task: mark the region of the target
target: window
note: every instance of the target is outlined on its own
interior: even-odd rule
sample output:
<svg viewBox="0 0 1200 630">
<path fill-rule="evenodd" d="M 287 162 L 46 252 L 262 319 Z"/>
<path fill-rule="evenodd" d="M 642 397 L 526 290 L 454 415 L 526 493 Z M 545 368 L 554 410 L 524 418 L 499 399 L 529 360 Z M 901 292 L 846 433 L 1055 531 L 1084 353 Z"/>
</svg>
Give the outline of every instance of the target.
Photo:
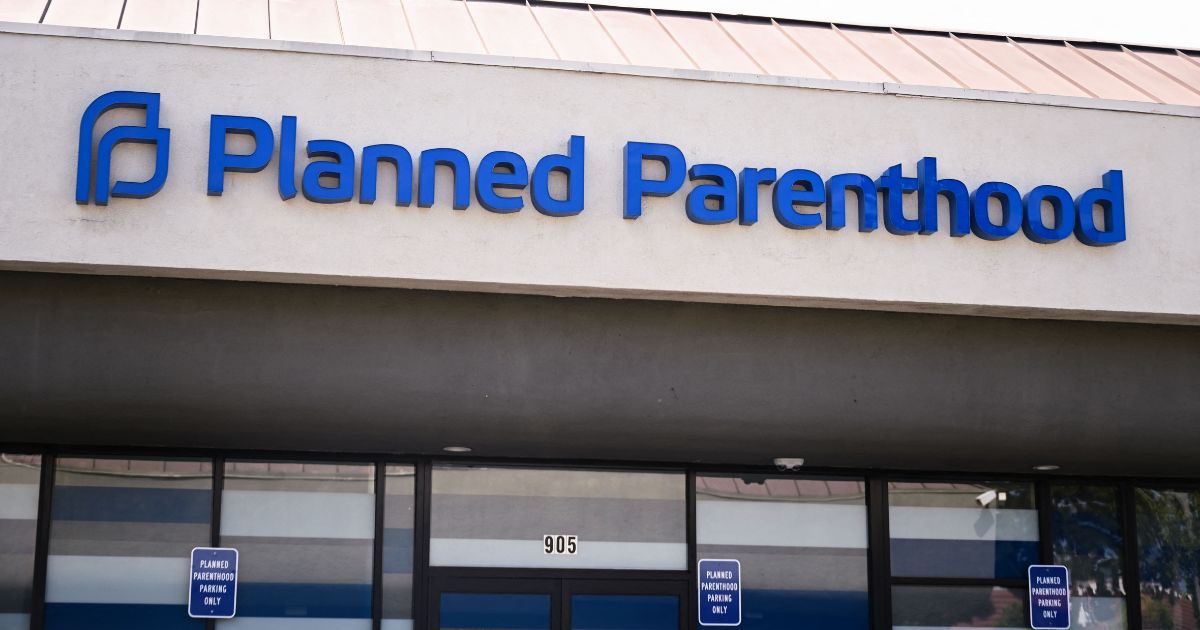
<svg viewBox="0 0 1200 630">
<path fill-rule="evenodd" d="M 1125 594 L 1122 568 L 1124 536 L 1118 509 L 1118 489 L 1114 486 L 1054 485 L 1051 490 L 1054 562 L 1067 566 L 1072 584 L 1071 615 L 1072 628 L 1095 630 L 1122 630 L 1126 628 Z"/>
<path fill-rule="evenodd" d="M 408 630 L 412 628 L 413 610 L 413 545 L 415 479 L 413 466 L 387 465 L 385 469 L 384 508 L 382 609 L 383 613 L 382 630 Z"/>
<path fill-rule="evenodd" d="M 41 467 L 41 456 L 0 453 L 0 628 L 7 630 L 28 630 L 30 622 L 33 572 Z"/>
<path fill-rule="evenodd" d="M 742 627 L 751 630 L 782 630 L 803 627 L 848 630 L 869 628 L 867 549 L 867 515 L 863 480 L 820 480 L 743 475 L 702 475 L 696 477 L 697 558 L 740 560 L 742 575 Z"/>
<path fill-rule="evenodd" d="M 1200 628 L 1200 490 L 1184 491 L 1138 488 L 1136 492 L 1136 515 L 1141 593 L 1142 627 L 1146 630 L 1183 630 Z"/>
<path fill-rule="evenodd" d="M 221 545 L 239 549 L 239 578 L 236 618 L 216 624 L 223 630 L 279 630 L 320 628 L 324 630 L 370 630 L 372 623 L 372 580 L 375 501 L 374 496 L 375 466 L 284 462 L 230 462 L 226 463 L 221 515 Z"/>
<path fill-rule="evenodd" d="M 1040 547 L 1036 503 L 1032 484 L 1003 482 L 894 482 L 888 484 L 889 530 L 893 581 L 892 600 L 893 627 L 930 629 L 958 627 L 1001 628 L 1024 628 L 1028 626 L 1025 589 L 1015 586 L 1027 580 L 1027 566 L 1037 563 Z M 954 580 L 969 582 L 955 585 Z"/>
<path fill-rule="evenodd" d="M 1025 602 L 1026 595 L 1023 589 L 986 586 L 894 586 L 892 603 L 894 624 L 896 628 L 911 628 L 925 630 L 936 628 L 987 628 L 992 630 L 1002 628 L 1029 628 Z"/>
<path fill-rule="evenodd" d="M 212 470 L 209 461 L 88 458 L 57 459 L 53 492 L 46 591 L 45 622 L 46 630 L 171 630 L 176 629 L 203 630 L 203 622 L 187 617 L 188 578 L 191 548 L 209 545 L 212 502 Z"/>
<path fill-rule="evenodd" d="M 441 467 L 433 469 L 430 560 L 431 566 L 685 570 L 687 561 L 686 484 L 684 474 L 472 467 Z M 577 536 L 577 552 L 560 554 L 547 553 L 543 546 L 543 536 Z"/>
<path fill-rule="evenodd" d="M 1039 552 L 1038 520 L 1033 489 L 1030 484 L 998 483 L 890 483 L 889 488 L 889 518 L 892 572 L 893 576 L 944 578 L 1025 578 L 1028 565 L 1037 563 Z"/>
</svg>

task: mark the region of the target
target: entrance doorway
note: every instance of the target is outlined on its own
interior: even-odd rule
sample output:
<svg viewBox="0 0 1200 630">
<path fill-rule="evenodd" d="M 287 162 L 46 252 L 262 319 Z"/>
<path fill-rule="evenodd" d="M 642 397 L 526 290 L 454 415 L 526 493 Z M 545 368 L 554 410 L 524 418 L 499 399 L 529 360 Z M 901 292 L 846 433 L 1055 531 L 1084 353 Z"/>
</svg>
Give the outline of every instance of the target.
<svg viewBox="0 0 1200 630">
<path fill-rule="evenodd" d="M 684 630 L 686 622 L 687 581 L 676 579 L 627 579 L 488 577 L 434 577 L 430 594 L 431 630 Z"/>
</svg>

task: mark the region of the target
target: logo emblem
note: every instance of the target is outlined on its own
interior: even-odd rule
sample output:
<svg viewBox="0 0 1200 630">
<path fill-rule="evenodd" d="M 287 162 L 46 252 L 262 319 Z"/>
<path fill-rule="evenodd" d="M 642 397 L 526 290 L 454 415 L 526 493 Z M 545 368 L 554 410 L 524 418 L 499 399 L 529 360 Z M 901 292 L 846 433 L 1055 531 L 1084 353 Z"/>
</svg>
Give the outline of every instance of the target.
<svg viewBox="0 0 1200 630">
<path fill-rule="evenodd" d="M 131 142 L 156 145 L 156 155 L 154 172 L 148 181 L 141 182 L 116 181 L 111 187 L 111 196 L 143 199 L 157 193 L 165 183 L 168 171 L 170 129 L 159 127 L 160 97 L 158 93 L 115 91 L 103 95 L 92 102 L 85 111 L 80 122 L 79 147 L 77 173 L 76 202 L 81 205 L 88 205 L 94 188 L 94 197 L 97 205 L 107 205 L 110 192 L 110 166 L 113 149 L 120 143 Z M 101 136 L 97 149 L 93 154 L 93 138 L 97 121 L 105 112 L 118 108 L 144 109 L 146 119 L 145 126 L 120 126 L 110 129 Z"/>
</svg>

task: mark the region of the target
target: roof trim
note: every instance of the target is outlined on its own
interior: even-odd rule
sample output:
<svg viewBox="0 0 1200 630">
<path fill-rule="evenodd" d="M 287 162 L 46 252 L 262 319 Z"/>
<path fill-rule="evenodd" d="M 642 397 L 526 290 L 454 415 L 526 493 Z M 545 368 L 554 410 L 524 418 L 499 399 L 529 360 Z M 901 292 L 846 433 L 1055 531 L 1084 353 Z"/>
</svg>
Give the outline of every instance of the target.
<svg viewBox="0 0 1200 630">
<path fill-rule="evenodd" d="M 112 41 L 124 41 L 373 58 L 566 71 L 591 73 L 798 88 L 831 91 L 1006 103 L 1171 116 L 1200 119 L 1200 107 L 1092 98 L 887 83 L 871 83 L 781 76 L 622 65 L 478 54 L 382 48 L 361 46 L 215 36 L 90 28 L 0 21 L 0 34 L 67 37 Z"/>
</svg>

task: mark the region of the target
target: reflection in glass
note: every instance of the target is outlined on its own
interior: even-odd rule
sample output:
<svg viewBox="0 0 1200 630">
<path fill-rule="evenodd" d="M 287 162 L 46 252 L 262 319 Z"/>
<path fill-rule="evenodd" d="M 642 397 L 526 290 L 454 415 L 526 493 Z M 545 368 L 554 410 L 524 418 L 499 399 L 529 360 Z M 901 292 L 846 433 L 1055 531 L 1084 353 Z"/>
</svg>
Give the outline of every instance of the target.
<svg viewBox="0 0 1200 630">
<path fill-rule="evenodd" d="M 385 467 L 382 602 L 383 611 L 382 630 L 403 629 L 411 628 L 412 620 L 414 493 L 414 467 L 390 465 Z"/>
<path fill-rule="evenodd" d="M 1023 590 L 984 586 L 957 587 L 927 586 L 899 586 L 892 588 L 893 600 L 892 604 L 894 628 L 919 628 L 923 630 L 931 630 L 945 628 L 966 628 L 1013 629 L 1028 628 L 1028 617 Z"/>
<path fill-rule="evenodd" d="M 1200 525 L 1200 489 L 1187 492 L 1138 488 L 1136 492 L 1136 509 L 1143 629 L 1148 630 L 1195 630 L 1200 627 Z"/>
<path fill-rule="evenodd" d="M 547 594 L 445 593 L 440 594 L 439 610 L 440 628 L 444 630 L 548 630 L 551 626 L 551 597 Z"/>
<path fill-rule="evenodd" d="M 41 468 L 41 456 L 0 453 L 0 628 L 7 630 L 28 630 L 30 622 L 34 557 Z"/>
<path fill-rule="evenodd" d="M 571 599 L 571 630 L 679 630 L 679 597 L 668 595 L 573 595 Z"/>
<path fill-rule="evenodd" d="M 1072 628 L 1093 630 L 1123 630 L 1127 627 L 1122 569 L 1123 555 L 1123 536 L 1118 509 L 1118 490 L 1112 486 L 1053 485 L 1051 491 L 1054 562 L 1068 567 L 1072 583 Z"/>
<path fill-rule="evenodd" d="M 369 630 L 372 625 L 372 577 L 375 504 L 374 493 L 375 466 L 365 465 L 277 462 L 226 462 L 220 526 L 222 545 L 239 549 L 238 618 L 217 623 L 222 630 L 245 628 L 279 630 L 320 628 L 324 630 Z"/>
<path fill-rule="evenodd" d="M 837 630 L 864 630 L 869 627 L 867 559 L 867 519 L 864 484 L 861 480 L 819 480 L 757 475 L 705 475 L 696 476 L 696 506 L 697 550 L 699 558 L 740 560 L 742 575 L 742 628 L 746 630 L 791 630 L 798 627 Z"/>
<path fill-rule="evenodd" d="M 905 577 L 1024 578 L 1028 565 L 1037 563 L 1039 549 L 1038 519 L 1032 484 L 996 482 L 978 483 L 915 483 L 895 482 L 888 485 L 892 575 Z"/>
<path fill-rule="evenodd" d="M 687 565 L 686 478 L 681 474 L 577 470 L 465 467 L 446 466 L 433 469 L 430 561 L 433 566 L 685 570 Z M 549 534 L 578 535 L 578 553 L 573 555 L 544 554 L 542 537 Z"/>
<path fill-rule="evenodd" d="M 209 545 L 212 502 L 212 468 L 208 460 L 167 460 L 88 458 L 60 458 L 56 462 L 46 588 L 45 627 L 49 630 L 143 630 L 203 629 L 204 622 L 188 618 L 186 609 L 191 548 Z"/>
</svg>

